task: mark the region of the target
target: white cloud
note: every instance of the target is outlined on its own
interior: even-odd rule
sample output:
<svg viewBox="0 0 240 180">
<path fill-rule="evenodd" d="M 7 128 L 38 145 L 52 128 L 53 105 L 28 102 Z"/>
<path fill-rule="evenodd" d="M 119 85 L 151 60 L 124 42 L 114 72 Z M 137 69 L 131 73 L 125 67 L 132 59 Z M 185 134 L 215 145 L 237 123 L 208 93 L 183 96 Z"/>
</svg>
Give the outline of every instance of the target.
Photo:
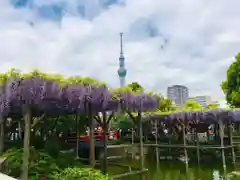
<svg viewBox="0 0 240 180">
<path fill-rule="evenodd" d="M 158 0 L 125 0 L 125 5 L 112 5 L 107 8 L 103 6 L 104 0 L 88 0 L 79 2 L 75 0 L 60 0 L 48 1 L 39 0 L 35 7 L 46 3 L 63 3 L 70 13 L 66 13 L 62 20 L 60 29 L 59 24 L 44 20 L 36 15 L 36 12 L 26 9 L 14 9 L 7 0 L 0 0 L 0 71 L 5 71 L 13 67 L 26 71 L 37 68 L 43 71 L 62 73 L 68 75 L 76 74 L 93 77 L 106 82 L 111 86 L 118 86 L 119 82 L 117 74 L 119 51 L 119 32 L 124 31 L 124 50 L 126 58 L 126 64 L 128 71 L 127 82 L 138 81 L 147 89 L 165 93 L 167 86 L 175 84 L 182 84 L 189 87 L 191 95 L 211 95 L 215 99 L 224 99 L 220 87 L 220 83 L 225 77 L 226 69 L 232 61 L 232 59 L 240 49 L 240 29 L 239 12 L 240 0 L 214 0 L 210 1 L 204 0 L 172 0 L 168 1 Z M 85 17 L 77 16 L 79 5 L 85 6 Z M 157 31 L 156 36 L 150 38 L 147 25 Z M 34 19 L 35 25 L 33 29 L 27 22 Z"/>
</svg>

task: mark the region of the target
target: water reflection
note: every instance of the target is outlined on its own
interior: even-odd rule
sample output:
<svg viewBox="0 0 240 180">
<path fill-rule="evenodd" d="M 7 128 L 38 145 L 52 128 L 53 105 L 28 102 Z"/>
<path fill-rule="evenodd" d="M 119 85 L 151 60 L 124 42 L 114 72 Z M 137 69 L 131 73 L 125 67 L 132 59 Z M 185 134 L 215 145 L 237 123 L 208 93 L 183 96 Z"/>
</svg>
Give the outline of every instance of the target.
<svg viewBox="0 0 240 180">
<path fill-rule="evenodd" d="M 145 160 L 145 164 L 149 171 L 148 170 L 147 176 L 147 180 L 222 180 L 223 174 L 222 168 L 221 164 L 204 164 L 200 167 L 196 165 L 189 165 L 189 167 L 187 170 L 185 164 L 181 162 L 160 162 L 159 167 L 158 169 L 157 166 L 156 162 L 155 162 L 151 160 Z M 109 174 L 112 175 L 120 174 L 125 172 L 129 172 L 127 168 L 124 169 L 124 168 L 109 166 Z M 132 180 L 134 177 L 134 180 L 140 180 L 140 176 L 134 175 L 130 177 L 127 177 L 120 179 L 122 180 Z M 140 162 L 134 161 L 136 162 L 125 161 L 125 163 L 127 163 L 132 166 L 136 166 Z"/>
<path fill-rule="evenodd" d="M 220 176 L 219 171 L 215 170 L 213 172 L 213 180 L 219 180 L 220 178 Z"/>
</svg>

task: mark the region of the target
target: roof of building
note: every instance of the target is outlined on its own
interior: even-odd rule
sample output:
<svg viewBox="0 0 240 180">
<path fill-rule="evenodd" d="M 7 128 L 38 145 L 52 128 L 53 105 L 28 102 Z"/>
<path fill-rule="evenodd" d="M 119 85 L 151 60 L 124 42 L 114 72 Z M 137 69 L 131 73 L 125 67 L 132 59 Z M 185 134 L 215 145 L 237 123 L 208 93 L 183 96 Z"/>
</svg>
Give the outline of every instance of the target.
<svg viewBox="0 0 240 180">
<path fill-rule="evenodd" d="M 185 88 L 189 89 L 185 86 L 181 85 L 174 85 L 167 88 L 178 88 L 176 87 Z"/>
</svg>

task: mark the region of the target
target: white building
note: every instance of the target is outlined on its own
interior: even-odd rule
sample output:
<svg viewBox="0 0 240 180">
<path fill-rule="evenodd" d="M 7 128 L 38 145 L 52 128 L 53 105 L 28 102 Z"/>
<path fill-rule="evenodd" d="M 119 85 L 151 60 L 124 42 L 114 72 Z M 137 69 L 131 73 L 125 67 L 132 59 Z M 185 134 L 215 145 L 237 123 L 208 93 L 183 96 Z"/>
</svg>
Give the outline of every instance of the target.
<svg viewBox="0 0 240 180">
<path fill-rule="evenodd" d="M 203 107 L 205 107 L 209 105 L 210 104 L 217 103 L 213 101 L 212 100 L 210 96 L 195 96 L 197 97 L 193 97 L 187 98 L 193 100 L 199 104 Z"/>
<path fill-rule="evenodd" d="M 167 94 L 168 98 L 172 100 L 176 105 L 177 107 L 181 107 L 184 106 L 185 101 L 188 99 L 189 93 L 188 88 L 184 86 L 180 85 L 173 85 L 175 86 L 168 87 L 167 90 Z"/>
</svg>

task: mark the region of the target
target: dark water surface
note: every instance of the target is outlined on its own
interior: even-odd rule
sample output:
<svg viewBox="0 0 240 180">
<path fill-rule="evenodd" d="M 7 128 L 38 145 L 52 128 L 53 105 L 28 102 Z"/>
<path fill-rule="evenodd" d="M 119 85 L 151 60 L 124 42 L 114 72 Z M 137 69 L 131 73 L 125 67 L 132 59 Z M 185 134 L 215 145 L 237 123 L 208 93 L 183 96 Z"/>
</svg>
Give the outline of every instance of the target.
<svg viewBox="0 0 240 180">
<path fill-rule="evenodd" d="M 217 164 L 213 162 L 212 162 L 205 164 L 200 165 L 200 167 L 196 165 L 189 165 L 189 168 L 186 168 L 186 166 L 183 162 L 177 161 L 173 162 L 165 161 L 160 161 L 158 168 L 155 160 L 145 159 L 145 166 L 148 170 L 147 176 L 146 180 L 218 180 L 223 179 L 224 175 L 223 168 L 221 164 Z M 109 163 L 108 170 L 108 174 L 111 175 L 121 174 L 129 171 L 129 170 L 126 166 L 126 168 L 114 166 L 110 164 Z M 131 166 L 138 166 L 139 168 L 139 162 L 135 161 L 127 160 L 129 161 L 121 162 L 121 164 L 125 164 Z M 122 178 L 119 180 L 140 180 L 140 175 L 133 175 L 128 177 Z M 231 168 L 228 168 L 227 172 L 231 172 Z"/>
</svg>

